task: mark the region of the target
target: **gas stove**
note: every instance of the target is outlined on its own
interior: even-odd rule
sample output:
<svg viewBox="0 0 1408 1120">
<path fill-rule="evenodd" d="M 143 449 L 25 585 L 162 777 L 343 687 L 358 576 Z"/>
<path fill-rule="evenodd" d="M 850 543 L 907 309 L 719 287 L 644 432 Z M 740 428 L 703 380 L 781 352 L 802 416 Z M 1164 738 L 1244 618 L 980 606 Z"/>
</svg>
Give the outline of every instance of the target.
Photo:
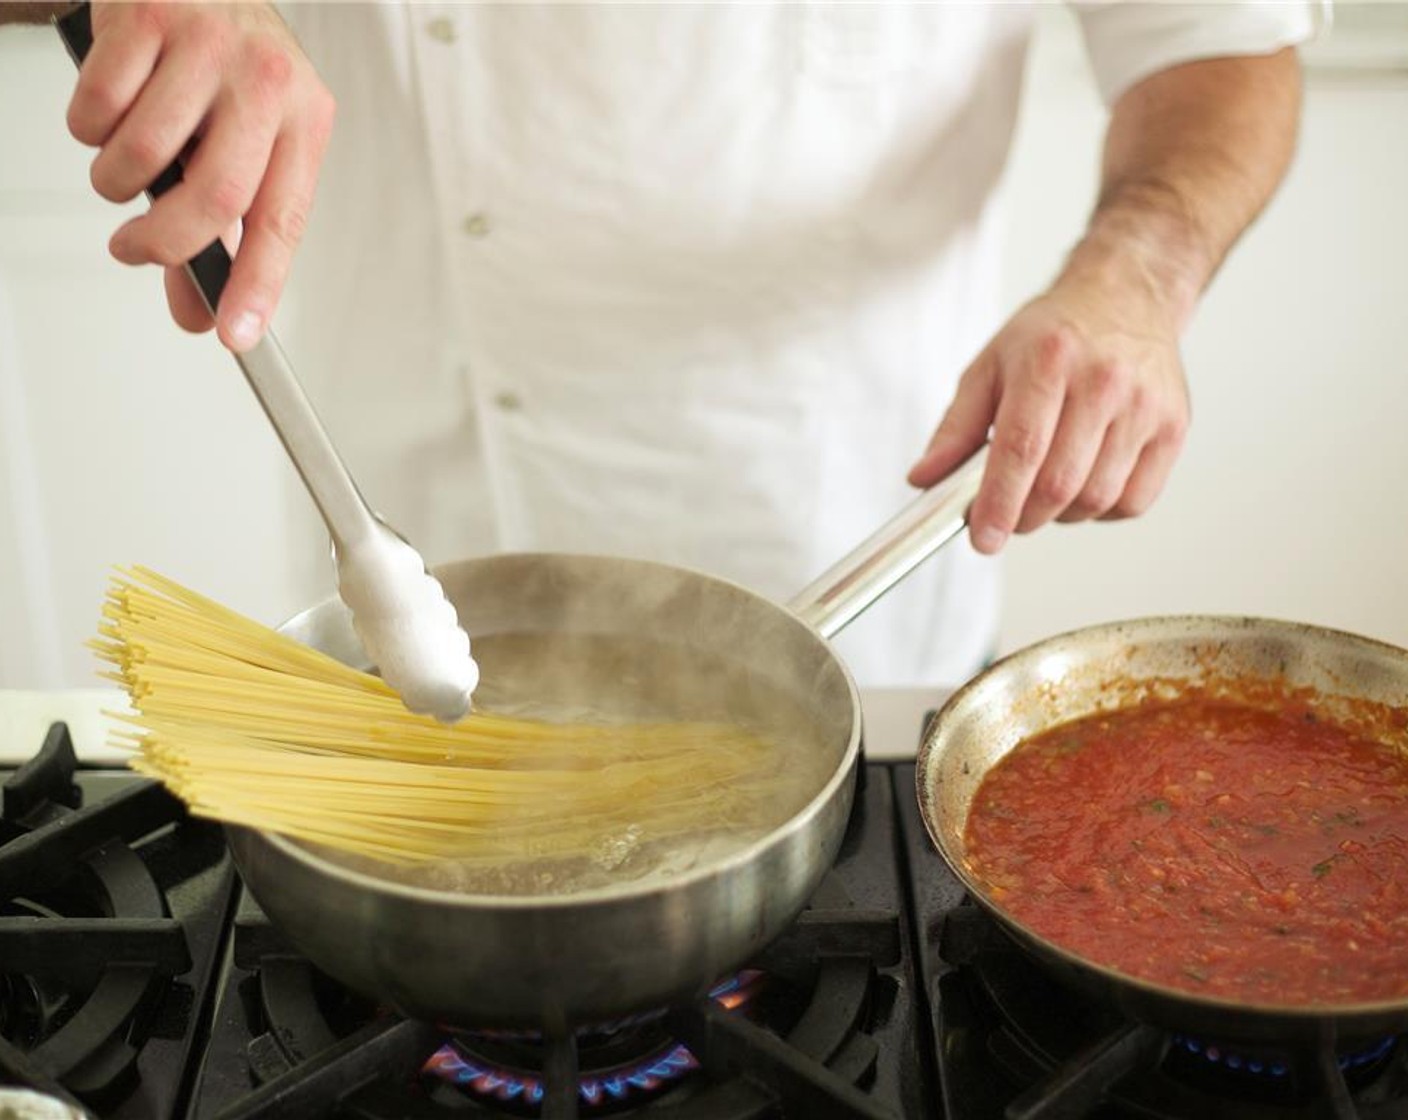
<svg viewBox="0 0 1408 1120">
<path fill-rule="evenodd" d="M 972 1120 L 1120 1117 L 1214 1120 L 1383 1120 L 1408 1118 L 1408 1041 L 1393 1037 L 1348 1054 L 1252 1052 L 1128 1023 L 1061 986 L 1013 946 L 965 894 L 927 841 L 914 800 L 912 763 L 871 759 L 861 772 L 856 805 L 839 858 L 802 916 L 783 936 L 695 1004 L 640 1015 L 580 1033 L 572 1046 L 548 1046 L 528 1032 L 470 1032 L 405 1019 L 338 985 L 297 954 L 241 888 L 218 826 L 189 818 L 164 791 L 122 770 L 79 765 L 67 727 L 50 727 L 19 766 L 0 773 L 0 1116 L 60 1115 L 152 1120 L 540 1117 L 644 1116 L 656 1120 L 903 1120 L 948 1117 Z M 42 1098 L 64 1112 L 23 1111 Z M 918 718 L 902 733 L 914 744 L 921 730 Z"/>
</svg>

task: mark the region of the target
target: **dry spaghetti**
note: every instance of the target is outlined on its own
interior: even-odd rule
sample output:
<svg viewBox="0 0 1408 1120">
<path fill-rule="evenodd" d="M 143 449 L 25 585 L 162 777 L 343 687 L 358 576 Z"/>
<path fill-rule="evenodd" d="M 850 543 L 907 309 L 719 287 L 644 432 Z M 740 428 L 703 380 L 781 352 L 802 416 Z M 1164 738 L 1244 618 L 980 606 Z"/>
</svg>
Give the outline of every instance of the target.
<svg viewBox="0 0 1408 1120">
<path fill-rule="evenodd" d="M 130 767 L 163 783 L 198 815 L 402 864 L 451 859 L 461 863 L 587 856 L 625 823 L 656 840 L 707 829 L 753 811 L 774 794 L 778 754 L 763 734 L 718 722 L 562 723 L 476 711 L 454 727 L 408 712 L 385 682 L 267 628 L 148 569 L 138 567 L 113 577 L 94 649 L 112 668 L 103 674 L 126 688 L 133 711 L 117 740 L 133 751 Z"/>
</svg>

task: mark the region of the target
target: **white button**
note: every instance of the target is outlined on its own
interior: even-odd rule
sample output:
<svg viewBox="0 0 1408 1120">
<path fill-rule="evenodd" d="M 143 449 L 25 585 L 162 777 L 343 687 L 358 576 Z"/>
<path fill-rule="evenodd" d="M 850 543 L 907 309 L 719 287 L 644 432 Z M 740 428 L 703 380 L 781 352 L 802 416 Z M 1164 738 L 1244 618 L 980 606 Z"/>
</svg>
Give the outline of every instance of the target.
<svg viewBox="0 0 1408 1120">
<path fill-rule="evenodd" d="M 516 411 L 522 408 L 522 399 L 517 394 L 510 391 L 502 391 L 494 395 L 494 404 L 503 411 Z"/>
<path fill-rule="evenodd" d="M 427 23 L 427 31 L 431 38 L 443 43 L 453 43 L 457 36 L 454 22 L 446 17 L 438 17 Z"/>
<path fill-rule="evenodd" d="M 462 223 L 462 231 L 468 236 L 481 239 L 487 236 L 490 231 L 490 224 L 486 216 L 478 212 L 465 217 Z"/>
</svg>

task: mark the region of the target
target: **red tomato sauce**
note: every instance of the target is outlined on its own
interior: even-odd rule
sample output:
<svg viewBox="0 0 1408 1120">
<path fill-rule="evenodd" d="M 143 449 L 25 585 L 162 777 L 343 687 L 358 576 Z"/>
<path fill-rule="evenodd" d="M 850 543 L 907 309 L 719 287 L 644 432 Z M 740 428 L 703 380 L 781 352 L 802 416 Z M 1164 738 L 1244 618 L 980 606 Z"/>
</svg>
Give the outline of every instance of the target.
<svg viewBox="0 0 1408 1120">
<path fill-rule="evenodd" d="M 964 836 L 971 867 L 1000 908 L 1036 933 L 1083 958 L 1168 987 L 1255 1005 L 1330 1005 L 1408 997 L 1408 752 L 1358 737 L 1304 709 L 1269 712 L 1226 701 L 1198 698 L 1148 704 L 1067 723 L 1020 743 L 983 780 L 970 811 Z"/>
</svg>

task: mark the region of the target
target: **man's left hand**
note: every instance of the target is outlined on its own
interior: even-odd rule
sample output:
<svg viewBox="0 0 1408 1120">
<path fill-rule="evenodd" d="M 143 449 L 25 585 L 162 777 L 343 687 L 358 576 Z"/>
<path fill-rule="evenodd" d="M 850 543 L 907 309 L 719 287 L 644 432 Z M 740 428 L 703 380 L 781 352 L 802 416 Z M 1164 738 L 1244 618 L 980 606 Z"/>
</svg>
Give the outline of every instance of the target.
<svg viewBox="0 0 1408 1120">
<path fill-rule="evenodd" d="M 1106 278 L 1067 277 L 1017 312 L 962 375 L 957 394 L 908 480 L 916 486 L 929 487 L 944 477 L 991 436 L 991 448 L 983 482 L 970 511 L 970 537 L 978 552 L 997 553 L 1013 532 L 1027 533 L 1053 520 L 1065 522 L 1138 516 L 1158 497 L 1182 444 L 1190 417 L 1188 392 L 1178 348 L 1178 323 L 1167 306 L 1133 286 L 1115 288 Z"/>
<path fill-rule="evenodd" d="M 1016 313 L 962 376 L 957 395 L 909 478 L 915 486 L 932 486 L 980 447 L 991 429 L 991 448 L 981 489 L 970 509 L 970 535 L 978 551 L 995 554 L 1013 532 L 1027 532 L 1048 522 L 1135 516 L 1155 500 L 1181 447 L 1189 421 L 1189 399 L 1178 350 L 1178 337 L 1220 262 L 1281 181 L 1294 147 L 1302 81 L 1295 49 L 1285 48 L 1270 54 L 1211 58 L 1163 68 L 1124 91 L 1113 108 L 1103 154 L 1101 191 L 1088 228 L 1051 289 Z"/>
</svg>

